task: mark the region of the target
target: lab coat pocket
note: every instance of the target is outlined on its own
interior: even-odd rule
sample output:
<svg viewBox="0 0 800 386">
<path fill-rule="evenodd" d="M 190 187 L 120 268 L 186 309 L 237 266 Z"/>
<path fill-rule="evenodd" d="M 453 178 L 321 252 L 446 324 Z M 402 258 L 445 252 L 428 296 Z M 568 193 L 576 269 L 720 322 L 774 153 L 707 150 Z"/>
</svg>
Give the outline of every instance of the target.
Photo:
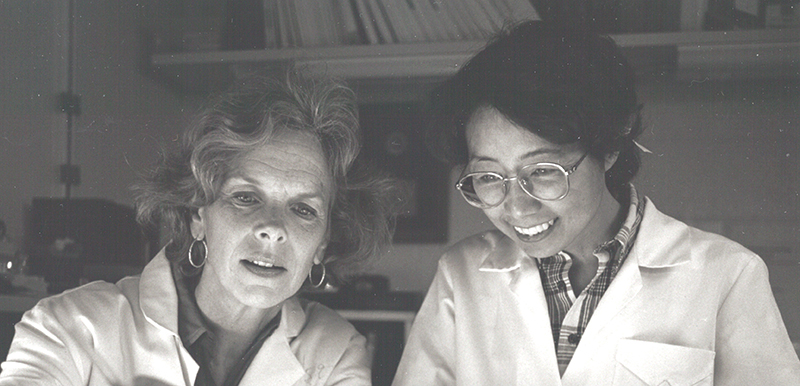
<svg viewBox="0 0 800 386">
<path fill-rule="evenodd" d="M 713 385 L 713 373 L 715 352 L 707 350 L 654 342 L 624 339 L 619 342 L 615 358 L 616 364 L 613 385 L 684 386 L 696 386 Z"/>
</svg>

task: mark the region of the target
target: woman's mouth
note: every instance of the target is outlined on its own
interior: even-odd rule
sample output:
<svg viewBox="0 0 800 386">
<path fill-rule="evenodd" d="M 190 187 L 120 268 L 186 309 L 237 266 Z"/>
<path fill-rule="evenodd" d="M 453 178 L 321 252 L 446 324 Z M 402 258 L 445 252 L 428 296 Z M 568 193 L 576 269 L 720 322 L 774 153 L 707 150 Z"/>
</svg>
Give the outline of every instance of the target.
<svg viewBox="0 0 800 386">
<path fill-rule="evenodd" d="M 268 261 L 256 260 L 241 260 L 241 262 L 247 270 L 259 276 L 266 277 L 273 277 L 287 271 L 284 267 L 277 266 L 272 262 Z"/>
<path fill-rule="evenodd" d="M 548 221 L 531 227 L 523 227 L 515 226 L 513 227 L 519 239 L 523 241 L 537 241 L 542 239 L 549 234 L 556 220 L 552 219 Z"/>
<path fill-rule="evenodd" d="M 270 268 L 274 267 L 274 264 L 269 262 L 259 261 L 256 260 L 252 261 L 248 261 L 248 262 L 258 266 L 261 267 Z"/>
</svg>

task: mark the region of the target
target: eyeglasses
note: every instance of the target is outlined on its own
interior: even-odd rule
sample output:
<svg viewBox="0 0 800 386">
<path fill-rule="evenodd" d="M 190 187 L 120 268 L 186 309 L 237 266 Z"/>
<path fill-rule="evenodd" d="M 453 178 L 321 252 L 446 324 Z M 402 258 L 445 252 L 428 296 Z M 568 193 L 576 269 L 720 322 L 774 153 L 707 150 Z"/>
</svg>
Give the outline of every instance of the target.
<svg viewBox="0 0 800 386">
<path fill-rule="evenodd" d="M 556 163 L 543 162 L 527 165 L 521 168 L 517 176 L 507 178 L 499 173 L 491 172 L 480 172 L 470 173 L 462 177 L 455 185 L 467 202 L 476 207 L 484 209 L 498 206 L 505 198 L 509 190 L 508 182 L 515 180 L 526 194 L 536 199 L 551 201 L 563 199 L 569 193 L 569 175 L 575 171 L 589 153 L 585 153 L 573 166 L 567 169 Z"/>
</svg>

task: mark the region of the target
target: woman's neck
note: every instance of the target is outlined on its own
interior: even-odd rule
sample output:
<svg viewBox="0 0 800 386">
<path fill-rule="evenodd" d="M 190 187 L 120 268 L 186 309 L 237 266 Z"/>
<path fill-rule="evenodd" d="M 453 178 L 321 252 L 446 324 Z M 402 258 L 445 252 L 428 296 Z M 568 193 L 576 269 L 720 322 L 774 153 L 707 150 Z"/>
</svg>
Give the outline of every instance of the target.
<svg viewBox="0 0 800 386">
<path fill-rule="evenodd" d="M 584 236 L 584 242 L 577 247 L 566 251 L 573 261 L 569 274 L 572 286 L 577 296 L 589 283 L 596 275 L 599 263 L 594 253 L 598 247 L 614 238 L 625 220 L 627 210 L 606 190 L 602 196 L 597 211 Z"/>
<path fill-rule="evenodd" d="M 213 351 L 210 358 L 209 369 L 217 384 L 223 384 L 228 375 L 236 365 L 239 359 L 243 357 L 260 332 L 279 312 L 282 304 L 266 309 L 260 309 L 244 306 L 237 302 L 231 302 L 220 299 L 218 293 L 211 293 L 204 291 L 202 286 L 198 285 L 194 292 L 198 308 L 215 340 Z"/>
<path fill-rule="evenodd" d="M 220 299 L 218 293 L 211 293 L 203 290 L 202 284 L 195 289 L 195 296 L 199 310 L 214 334 L 219 337 L 228 337 L 232 339 L 250 341 L 278 314 L 281 304 L 267 309 L 261 309 L 245 306 L 238 302 L 232 302 Z"/>
<path fill-rule="evenodd" d="M 613 198 L 614 197 L 606 189 L 600 197 L 600 201 L 595 214 L 581 236 L 579 236 L 582 240 L 566 250 L 573 258 L 582 259 L 591 258 L 598 247 L 611 240 L 616 236 L 625 220 L 627 211 L 620 202 Z"/>
</svg>

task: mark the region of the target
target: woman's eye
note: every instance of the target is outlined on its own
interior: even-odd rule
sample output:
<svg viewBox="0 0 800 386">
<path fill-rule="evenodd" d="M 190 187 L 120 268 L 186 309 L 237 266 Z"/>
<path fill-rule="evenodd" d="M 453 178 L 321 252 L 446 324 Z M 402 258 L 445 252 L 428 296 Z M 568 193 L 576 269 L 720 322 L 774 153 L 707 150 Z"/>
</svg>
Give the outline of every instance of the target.
<svg viewBox="0 0 800 386">
<path fill-rule="evenodd" d="M 484 174 L 479 176 L 478 175 L 478 179 L 479 183 L 486 184 L 495 182 L 500 180 L 501 178 L 500 179 L 497 175 L 491 174 Z"/>
<path fill-rule="evenodd" d="M 294 209 L 295 213 L 304 218 L 311 219 L 311 218 L 315 218 L 318 216 L 318 212 L 313 208 L 307 205 L 297 205 Z"/>
<path fill-rule="evenodd" d="M 234 202 L 240 205 L 246 205 L 244 206 L 252 205 L 258 202 L 257 198 L 251 193 L 243 192 L 239 192 L 232 195 Z"/>
<path fill-rule="evenodd" d="M 532 177 L 542 178 L 551 177 L 561 172 L 559 170 L 552 168 L 536 168 L 530 172 Z"/>
</svg>

